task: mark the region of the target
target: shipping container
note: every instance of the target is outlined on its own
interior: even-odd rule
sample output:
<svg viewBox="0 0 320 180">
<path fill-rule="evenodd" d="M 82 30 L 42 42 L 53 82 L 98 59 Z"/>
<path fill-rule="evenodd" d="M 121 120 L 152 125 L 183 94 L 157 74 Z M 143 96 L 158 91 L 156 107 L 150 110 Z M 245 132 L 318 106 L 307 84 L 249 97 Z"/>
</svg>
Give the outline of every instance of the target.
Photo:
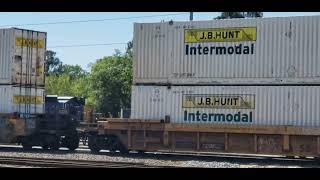
<svg viewBox="0 0 320 180">
<path fill-rule="evenodd" d="M 249 125 L 272 125 L 276 126 L 281 125 L 300 127 L 320 127 L 320 113 L 319 109 L 320 103 L 320 86 L 173 86 L 169 88 L 165 86 L 133 86 L 132 94 L 131 115 L 131 119 L 161 120 L 165 120 L 168 115 L 170 118 L 170 123 L 199 124 L 223 124 L 228 125 L 232 124 Z"/>
<path fill-rule="evenodd" d="M 44 66 L 46 47 L 46 33 L 36 31 L 13 28 L 7 29 L 0 29 L 0 84 L 5 85 L 21 85 L 44 86 Z"/>
<path fill-rule="evenodd" d="M 40 88 L 30 88 L 16 87 L 9 85 L 0 85 L 0 114 L 9 114 L 13 113 L 26 114 L 43 114 L 45 110 L 44 105 L 45 107 L 44 100 L 44 94 L 45 90 Z"/>
<path fill-rule="evenodd" d="M 305 16 L 299 17 L 254 18 L 250 19 L 233 19 L 202 21 L 174 22 L 176 21 L 156 23 L 134 23 L 134 84 L 200 84 L 204 85 L 217 84 L 250 84 L 254 83 L 279 84 L 302 84 L 315 83 L 320 84 L 320 63 L 319 59 L 320 51 L 320 16 Z"/>
</svg>

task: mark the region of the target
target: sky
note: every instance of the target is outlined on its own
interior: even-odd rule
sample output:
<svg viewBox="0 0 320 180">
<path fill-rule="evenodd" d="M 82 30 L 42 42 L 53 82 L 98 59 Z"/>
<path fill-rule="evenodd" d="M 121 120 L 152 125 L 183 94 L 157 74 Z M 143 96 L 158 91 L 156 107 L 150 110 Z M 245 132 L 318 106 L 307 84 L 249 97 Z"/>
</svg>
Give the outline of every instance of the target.
<svg viewBox="0 0 320 180">
<path fill-rule="evenodd" d="M 47 32 L 47 49 L 55 51 L 60 59 L 64 64 L 80 65 L 84 69 L 89 70 L 88 65 L 89 63 L 93 63 L 98 59 L 111 55 L 118 49 L 123 52 L 128 41 L 132 40 L 133 36 L 133 22 L 159 22 L 162 20 L 167 21 L 171 20 L 178 21 L 189 21 L 189 12 L 144 12 L 140 13 L 136 12 L 104 12 L 98 13 L 86 12 L 76 13 L 72 12 L 66 13 L 62 12 L 48 13 L 17 13 L 11 12 L 9 13 L 0 13 L 0 28 L 6 28 L 15 27 Z M 264 17 L 306 16 L 313 15 L 320 15 L 320 12 L 263 12 Z M 218 12 L 194 12 L 194 21 L 199 20 L 210 20 L 221 14 Z M 103 20 L 103 21 L 80 22 L 68 23 L 54 23 L 57 22 L 84 21 L 89 20 Z M 112 44 L 112 45 L 78 46 L 76 45 L 86 45 L 90 44 Z M 75 46 L 73 47 L 58 47 L 60 46 Z M 41 24 L 43 23 L 53 23 L 51 24 Z M 111 43 L 121 43 L 119 44 L 113 44 Z"/>
</svg>

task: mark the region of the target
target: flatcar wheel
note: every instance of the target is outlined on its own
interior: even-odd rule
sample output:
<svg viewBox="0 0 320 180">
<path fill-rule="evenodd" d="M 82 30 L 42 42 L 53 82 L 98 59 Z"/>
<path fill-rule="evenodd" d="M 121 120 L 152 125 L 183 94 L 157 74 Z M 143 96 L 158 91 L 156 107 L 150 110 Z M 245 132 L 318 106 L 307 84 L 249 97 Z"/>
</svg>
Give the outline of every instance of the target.
<svg viewBox="0 0 320 180">
<path fill-rule="evenodd" d="M 286 158 L 291 159 L 295 159 L 295 156 L 286 156 Z"/>
<path fill-rule="evenodd" d="M 98 138 L 95 136 L 89 136 L 88 140 L 88 144 L 89 148 L 93 153 L 97 153 L 101 150 L 98 145 L 97 140 Z"/>
<path fill-rule="evenodd" d="M 22 145 L 24 150 L 31 150 L 32 149 L 32 145 L 26 142 L 23 142 Z"/>
<path fill-rule="evenodd" d="M 140 154 L 144 154 L 146 152 L 142 150 L 138 150 L 137 153 Z"/>
<path fill-rule="evenodd" d="M 129 154 L 129 150 L 123 145 L 120 143 L 119 142 L 118 149 L 120 152 L 120 153 L 125 155 Z"/>
<path fill-rule="evenodd" d="M 87 145 L 88 138 L 86 136 L 82 138 L 82 143 L 84 146 L 88 146 Z"/>
</svg>

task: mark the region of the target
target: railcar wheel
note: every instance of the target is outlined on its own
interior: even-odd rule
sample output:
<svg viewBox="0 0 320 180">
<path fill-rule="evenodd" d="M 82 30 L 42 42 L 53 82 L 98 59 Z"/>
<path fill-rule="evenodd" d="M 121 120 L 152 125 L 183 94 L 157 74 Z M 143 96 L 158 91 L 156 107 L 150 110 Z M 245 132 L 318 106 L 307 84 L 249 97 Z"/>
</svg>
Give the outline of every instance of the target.
<svg viewBox="0 0 320 180">
<path fill-rule="evenodd" d="M 286 158 L 291 159 L 295 159 L 295 156 L 286 156 Z"/>
<path fill-rule="evenodd" d="M 82 144 L 85 146 L 87 146 L 88 138 L 89 137 L 85 136 L 81 138 L 82 140 Z"/>
<path fill-rule="evenodd" d="M 71 151 L 73 151 L 79 147 L 79 138 L 77 137 L 66 137 L 67 139 L 67 148 Z"/>
<path fill-rule="evenodd" d="M 31 150 L 32 149 L 32 145 L 31 144 L 27 142 L 23 142 L 22 145 L 24 150 Z"/>
<path fill-rule="evenodd" d="M 55 137 L 52 142 L 50 146 L 51 151 L 52 150 L 56 150 L 54 151 L 59 150 L 60 146 L 60 142 L 59 138 Z"/>
<path fill-rule="evenodd" d="M 144 150 L 138 150 L 137 153 L 142 155 L 146 152 Z"/>
<path fill-rule="evenodd" d="M 118 149 L 120 152 L 120 153 L 125 155 L 129 154 L 130 151 L 121 143 L 119 141 L 118 145 Z"/>
</svg>

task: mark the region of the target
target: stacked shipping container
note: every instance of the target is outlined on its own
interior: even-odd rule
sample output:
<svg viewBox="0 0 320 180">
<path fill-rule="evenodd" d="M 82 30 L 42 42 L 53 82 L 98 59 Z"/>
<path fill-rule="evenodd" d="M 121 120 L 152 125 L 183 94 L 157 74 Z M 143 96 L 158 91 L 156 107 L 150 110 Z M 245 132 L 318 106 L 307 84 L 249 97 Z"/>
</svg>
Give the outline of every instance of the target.
<svg viewBox="0 0 320 180">
<path fill-rule="evenodd" d="M 28 114 L 40 114 L 44 113 L 44 63 L 46 48 L 46 33 L 42 32 L 13 28 L 8 29 L 1 29 L 0 33 L 0 96 L 1 102 L 0 113 L 11 114 L 11 113 Z"/>
<path fill-rule="evenodd" d="M 171 123 L 239 124 L 266 125 L 289 125 L 303 127 L 320 127 L 318 107 L 320 87 L 320 63 L 319 59 L 320 45 L 320 16 L 313 16 L 309 17 L 293 17 L 219 20 L 191 22 L 140 23 L 134 25 L 134 84 L 132 92 L 132 113 L 131 118 L 148 119 L 164 119 L 166 115 L 171 117 Z"/>
</svg>

